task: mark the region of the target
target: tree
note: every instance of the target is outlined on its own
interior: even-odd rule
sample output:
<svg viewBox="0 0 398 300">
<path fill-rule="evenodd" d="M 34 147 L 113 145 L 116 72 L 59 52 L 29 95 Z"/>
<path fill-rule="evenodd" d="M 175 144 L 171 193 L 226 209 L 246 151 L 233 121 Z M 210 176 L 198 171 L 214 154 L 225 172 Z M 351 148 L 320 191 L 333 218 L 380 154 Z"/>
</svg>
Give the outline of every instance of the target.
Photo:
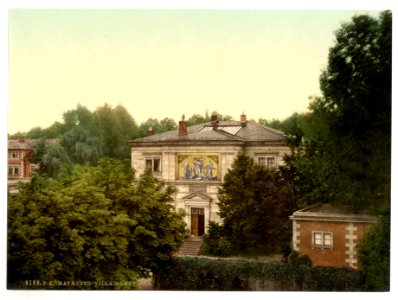
<svg viewBox="0 0 398 300">
<path fill-rule="evenodd" d="M 47 148 L 41 158 L 38 162 L 40 164 L 39 173 L 48 175 L 54 178 L 56 178 L 61 171 L 72 163 L 64 147 L 63 148 L 60 144 L 56 144 Z"/>
<path fill-rule="evenodd" d="M 209 119 L 211 118 L 205 116 L 205 117 L 199 114 L 194 114 L 189 118 L 187 120 L 187 125 L 190 126 L 205 123 L 211 120 Z"/>
<path fill-rule="evenodd" d="M 365 15 L 353 17 L 352 22 L 343 25 L 336 33 L 336 44 L 330 49 L 328 66 L 319 79 L 323 97 L 312 97 L 308 113 L 297 118 L 296 135 L 302 138 L 293 140 L 291 158 L 286 160 L 292 172 L 290 178 L 295 180 L 295 188 L 300 191 L 296 195 L 301 198 L 298 203 L 330 202 L 348 205 L 357 210 L 367 209 L 376 213 L 389 206 L 390 192 L 391 136 L 391 12 L 387 11 L 381 14 L 378 20 Z M 292 129 L 285 128 L 287 132 Z"/>
<path fill-rule="evenodd" d="M 118 105 L 115 109 L 106 103 L 103 107 L 98 107 L 94 113 L 95 123 L 96 128 L 98 131 L 98 136 L 102 145 L 103 153 L 104 156 L 121 159 L 130 159 L 130 149 L 127 142 L 130 140 L 139 136 L 138 128 L 134 120 L 124 107 Z"/>
<path fill-rule="evenodd" d="M 55 179 L 40 175 L 34 177 L 30 183 L 21 185 L 20 192 L 16 198 L 9 201 L 8 214 L 8 285 L 12 288 L 23 288 L 25 280 L 55 281 L 118 282 L 132 282 L 130 286 L 108 286 L 103 288 L 134 288 L 138 277 L 147 275 L 149 271 L 155 272 L 167 264 L 182 241 L 185 230 L 182 215 L 176 212 L 171 204 L 173 189 L 165 187 L 163 182 L 156 179 L 148 172 L 133 185 L 134 172 L 126 165 L 116 159 L 101 159 L 97 166 L 76 166 L 63 172 Z M 101 288 L 91 285 L 89 289 Z M 71 288 L 85 288 L 83 285 Z"/>
<path fill-rule="evenodd" d="M 140 124 L 140 134 L 141 136 L 145 136 L 147 132 L 148 129 L 151 128 L 155 134 L 173 130 L 177 128 L 177 125 L 175 121 L 170 118 L 165 118 L 159 121 L 158 119 L 149 118 L 148 120 Z"/>
<path fill-rule="evenodd" d="M 269 169 L 263 166 L 256 164 L 253 159 L 241 152 L 234 162 L 231 169 L 225 175 L 223 184 L 219 189 L 219 206 L 220 210 L 219 214 L 223 219 L 223 224 L 226 236 L 239 250 L 248 251 L 256 251 L 274 253 L 281 250 L 290 239 L 290 223 L 288 217 L 294 210 L 294 206 L 291 188 L 284 180 L 278 169 Z"/>
<path fill-rule="evenodd" d="M 391 234 L 390 227 L 390 216 L 389 212 L 384 212 L 377 224 L 373 225 L 367 232 L 364 237 L 360 242 L 357 249 L 359 262 L 360 266 L 360 270 L 363 275 L 365 283 L 365 289 L 376 291 L 388 291 L 390 287 L 390 243 Z"/>
<path fill-rule="evenodd" d="M 338 176 L 337 180 L 329 180 L 325 178 L 333 191 L 335 201 L 341 201 L 357 207 L 365 207 L 374 206 L 379 208 L 389 203 L 391 152 L 391 81 L 392 17 L 391 12 L 387 11 L 381 14 L 378 20 L 365 15 L 356 16 L 352 18 L 352 22 L 343 25 L 341 29 L 336 32 L 336 45 L 330 49 L 328 66 L 321 76 L 320 83 L 323 97 L 316 99 L 311 108 L 314 114 L 318 114 L 327 128 L 321 138 L 327 149 L 323 158 L 327 161 L 334 161 L 334 171 Z"/>
<path fill-rule="evenodd" d="M 177 128 L 177 124 L 176 123 L 173 119 L 169 118 L 166 117 L 160 121 L 160 125 L 162 132 L 170 131 L 175 129 Z"/>
</svg>

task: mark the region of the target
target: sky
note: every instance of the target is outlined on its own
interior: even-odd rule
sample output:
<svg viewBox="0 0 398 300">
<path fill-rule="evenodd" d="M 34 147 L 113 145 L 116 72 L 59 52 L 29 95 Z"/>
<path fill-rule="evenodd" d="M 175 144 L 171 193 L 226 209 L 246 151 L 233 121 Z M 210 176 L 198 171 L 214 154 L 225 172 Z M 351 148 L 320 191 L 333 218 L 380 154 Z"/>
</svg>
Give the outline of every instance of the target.
<svg viewBox="0 0 398 300">
<path fill-rule="evenodd" d="M 62 113 L 82 105 L 93 111 L 106 103 L 113 106 L 120 104 L 126 108 L 138 124 L 150 118 L 171 118 L 178 122 L 182 115 L 189 117 L 195 113 L 216 112 L 238 119 L 243 111 L 249 119 L 284 119 L 296 112 L 305 112 L 309 104 L 309 96 L 320 95 L 319 76 L 327 65 L 328 49 L 334 45 L 334 34 L 343 22 L 349 22 L 354 15 L 366 13 L 377 17 L 379 12 L 372 10 L 300 10 L 236 9 L 99 9 L 94 7 L 90 9 L 37 9 L 13 8 L 9 9 L 8 52 L 8 133 L 25 132 L 36 126 L 47 128 L 56 121 L 62 122 Z"/>
</svg>

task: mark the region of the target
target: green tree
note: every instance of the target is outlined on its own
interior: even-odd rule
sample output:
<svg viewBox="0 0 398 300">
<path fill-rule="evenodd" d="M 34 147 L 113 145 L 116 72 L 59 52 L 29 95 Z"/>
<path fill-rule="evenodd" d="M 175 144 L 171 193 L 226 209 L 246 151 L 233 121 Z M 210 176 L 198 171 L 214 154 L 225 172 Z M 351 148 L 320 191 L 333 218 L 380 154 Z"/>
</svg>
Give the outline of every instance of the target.
<svg viewBox="0 0 398 300">
<path fill-rule="evenodd" d="M 282 122 L 278 119 L 267 120 L 263 118 L 259 118 L 258 123 L 258 124 L 262 125 L 266 127 L 268 127 L 279 130 L 283 130 Z"/>
<path fill-rule="evenodd" d="M 167 118 L 163 118 L 165 119 L 160 120 L 160 125 L 162 132 L 170 131 L 175 129 L 177 128 L 177 124 L 176 123 L 173 119 L 165 117 Z"/>
<path fill-rule="evenodd" d="M 323 96 L 311 98 L 310 112 L 295 119 L 296 126 L 283 128 L 289 136 L 289 132 L 296 132 L 297 139 L 293 139 L 292 148 L 292 156 L 286 160 L 291 172 L 290 177 L 297 191 L 298 203 L 309 204 L 316 202 L 337 202 L 349 205 L 358 210 L 367 208 L 376 213 L 389 206 L 390 193 L 391 137 L 391 12 L 387 11 L 382 13 L 378 19 L 363 15 L 353 17 L 352 22 L 344 24 L 336 33 L 336 44 L 330 49 L 327 69 L 321 74 L 320 81 Z"/>
<path fill-rule="evenodd" d="M 94 113 L 96 128 L 103 148 L 103 155 L 109 157 L 123 159 L 130 159 L 130 149 L 127 142 L 132 139 L 137 138 L 139 135 L 138 127 L 134 120 L 124 107 L 119 104 L 115 109 L 106 103 L 103 107 L 98 107 Z"/>
<path fill-rule="evenodd" d="M 137 220 L 137 224 L 132 232 L 135 238 L 135 242 L 129 244 L 130 258 L 130 265 L 150 270 L 154 273 L 158 272 L 169 264 L 173 259 L 172 255 L 179 247 L 183 241 L 186 230 L 186 225 L 183 220 L 184 212 L 175 212 L 173 195 L 177 190 L 171 186 L 166 186 L 164 182 L 154 177 L 150 170 L 146 170 L 136 186 L 134 197 L 134 201 L 139 204 L 135 212 L 129 212 Z"/>
<path fill-rule="evenodd" d="M 141 136 L 145 136 L 149 128 L 151 128 L 155 134 L 173 130 L 177 128 L 177 124 L 176 123 L 173 119 L 169 118 L 165 118 L 159 121 L 158 119 L 154 118 L 149 118 L 149 119 L 142 123 L 141 124 L 139 128 L 140 130 L 140 134 Z"/>
<path fill-rule="evenodd" d="M 210 119 L 208 116 L 203 116 L 199 114 L 194 114 L 189 118 L 187 120 L 187 125 L 190 126 L 205 123 L 211 120 Z"/>
<path fill-rule="evenodd" d="M 55 179 L 44 176 L 35 176 L 30 183 L 21 185 L 20 194 L 9 202 L 8 213 L 8 285 L 11 289 L 24 287 L 24 280 L 59 281 L 82 281 L 99 282 L 104 281 L 136 283 L 138 277 L 147 275 L 149 271 L 156 272 L 169 263 L 172 256 L 182 241 L 185 230 L 182 215 L 174 211 L 172 204 L 172 194 L 174 190 L 155 178 L 148 172 L 140 179 L 132 184 L 134 173 L 128 166 L 115 159 L 102 159 L 97 166 L 77 166 L 62 173 Z M 91 285 L 89 289 L 102 288 Z M 135 288 L 135 284 L 126 288 Z M 122 288 L 120 286 L 106 288 Z"/>
<path fill-rule="evenodd" d="M 231 168 L 225 175 L 223 184 L 219 189 L 219 204 L 220 210 L 219 214 L 223 219 L 224 228 L 226 236 L 229 240 L 241 250 L 246 251 L 258 251 L 271 253 L 280 251 L 290 239 L 290 223 L 288 217 L 294 209 L 294 204 L 290 185 L 286 184 L 278 169 L 269 169 L 263 166 L 256 164 L 253 159 L 243 153 L 238 155 Z"/>
<path fill-rule="evenodd" d="M 391 135 L 391 83 L 392 61 L 391 57 L 392 41 L 392 17 L 391 12 L 387 11 L 380 14 L 380 19 L 375 19 L 366 15 L 355 16 L 350 23 L 344 24 L 341 29 L 336 32 L 336 45 L 330 49 L 328 66 L 321 76 L 320 81 L 323 97 L 317 99 L 311 106 L 313 113 L 319 115 L 327 128 L 323 133 L 322 142 L 326 149 L 324 156 L 325 161 L 334 161 L 334 173 L 338 174 L 337 179 L 323 178 L 328 182 L 333 194 L 334 201 L 341 201 L 356 207 L 368 207 L 373 205 L 376 209 L 388 205 L 390 193 Z"/>
<path fill-rule="evenodd" d="M 360 270 L 364 277 L 365 281 L 365 289 L 377 291 L 388 291 L 390 288 L 390 240 L 391 236 L 390 225 L 390 217 L 389 212 L 385 212 L 380 218 L 377 224 L 373 225 L 367 232 L 364 237 L 360 242 L 357 249 L 359 262 L 360 266 Z"/>
<path fill-rule="evenodd" d="M 71 161 L 64 147 L 60 144 L 56 144 L 47 148 L 44 153 L 41 153 L 41 158 L 38 162 L 40 165 L 39 173 L 48 175 L 55 178 L 62 170 L 71 164 Z"/>
</svg>

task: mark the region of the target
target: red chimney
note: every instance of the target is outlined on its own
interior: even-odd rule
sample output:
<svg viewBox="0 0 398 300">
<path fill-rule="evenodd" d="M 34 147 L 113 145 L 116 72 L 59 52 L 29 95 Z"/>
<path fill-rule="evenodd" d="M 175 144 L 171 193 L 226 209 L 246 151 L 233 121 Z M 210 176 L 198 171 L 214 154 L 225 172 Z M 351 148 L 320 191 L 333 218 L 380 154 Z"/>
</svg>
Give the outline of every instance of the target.
<svg viewBox="0 0 398 300">
<path fill-rule="evenodd" d="M 247 121 L 247 117 L 243 112 L 240 117 L 240 121 L 242 125 L 246 125 Z"/>
<path fill-rule="evenodd" d="M 18 142 L 23 143 L 25 141 L 24 137 L 20 137 L 19 139 L 18 137 Z"/>
<path fill-rule="evenodd" d="M 150 127 L 147 129 L 146 136 L 150 136 L 154 135 L 154 131 L 153 131 L 152 127 Z"/>
<path fill-rule="evenodd" d="M 185 121 L 185 117 L 183 114 L 181 122 L 180 120 L 179 123 L 179 129 L 178 134 L 179 136 L 183 136 L 187 135 L 187 122 Z"/>
</svg>

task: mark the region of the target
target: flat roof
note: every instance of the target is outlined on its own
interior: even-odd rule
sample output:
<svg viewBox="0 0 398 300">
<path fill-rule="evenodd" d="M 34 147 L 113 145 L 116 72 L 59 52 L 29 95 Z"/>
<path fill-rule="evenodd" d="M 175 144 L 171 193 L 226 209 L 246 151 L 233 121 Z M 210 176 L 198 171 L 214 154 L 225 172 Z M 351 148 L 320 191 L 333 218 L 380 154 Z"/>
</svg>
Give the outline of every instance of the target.
<svg viewBox="0 0 398 300">
<path fill-rule="evenodd" d="M 289 218 L 293 220 L 321 221 L 347 222 L 368 223 L 377 223 L 377 217 L 364 212 L 356 212 L 354 209 L 347 206 L 326 204 L 316 204 L 295 212 Z"/>
</svg>

